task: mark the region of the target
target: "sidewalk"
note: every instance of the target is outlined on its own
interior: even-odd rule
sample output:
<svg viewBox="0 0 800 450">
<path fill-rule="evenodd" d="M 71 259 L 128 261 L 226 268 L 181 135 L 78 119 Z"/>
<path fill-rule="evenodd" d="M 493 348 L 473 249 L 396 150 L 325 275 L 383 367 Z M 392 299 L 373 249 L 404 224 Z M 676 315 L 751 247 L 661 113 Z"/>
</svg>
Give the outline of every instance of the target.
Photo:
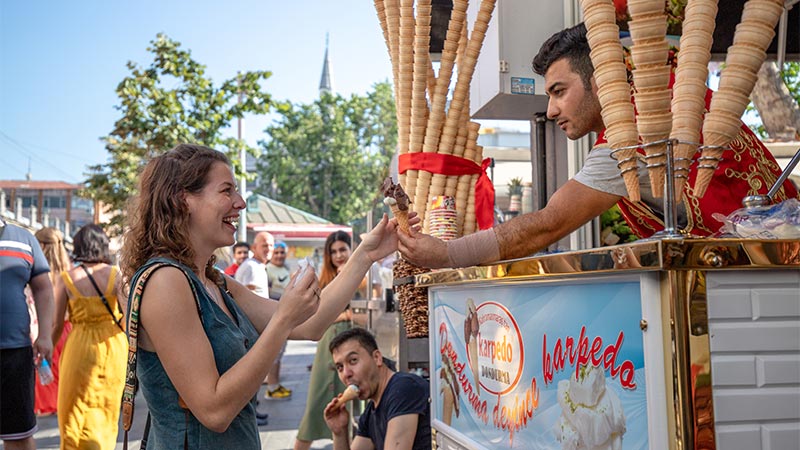
<svg viewBox="0 0 800 450">
<path fill-rule="evenodd" d="M 312 364 L 317 343 L 310 341 L 289 341 L 286 351 L 282 360 L 281 377 L 282 384 L 293 391 L 292 398 L 284 400 L 264 400 L 265 385 L 259 391 L 259 411 L 269 413 L 269 422 L 267 426 L 259 427 L 262 449 L 277 450 L 291 449 L 304 411 L 310 376 L 308 366 Z M 59 449 L 58 425 L 56 416 L 39 417 L 39 430 L 35 435 L 37 449 Z M 140 394 L 136 401 L 136 408 L 133 427 L 129 435 L 129 449 L 138 450 L 147 414 L 147 406 Z M 332 450 L 332 440 L 321 440 L 315 442 L 311 449 Z M 123 433 L 121 425 L 116 450 L 122 450 Z M 0 450 L 4 447 L 0 443 Z"/>
</svg>

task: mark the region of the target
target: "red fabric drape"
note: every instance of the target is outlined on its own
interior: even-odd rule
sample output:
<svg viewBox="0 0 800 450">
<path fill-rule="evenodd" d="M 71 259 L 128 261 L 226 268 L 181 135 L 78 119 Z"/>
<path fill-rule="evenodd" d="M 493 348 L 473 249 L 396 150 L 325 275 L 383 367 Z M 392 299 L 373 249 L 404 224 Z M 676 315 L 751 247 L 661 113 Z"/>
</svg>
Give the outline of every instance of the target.
<svg viewBox="0 0 800 450">
<path fill-rule="evenodd" d="M 399 173 L 404 173 L 409 170 L 424 170 L 434 174 L 441 174 L 446 176 L 479 175 L 476 185 L 475 194 L 476 219 L 478 226 L 481 230 L 491 228 L 494 223 L 494 187 L 486 172 L 491 162 L 490 158 L 483 159 L 481 166 L 471 160 L 456 156 L 443 154 L 419 152 L 420 153 L 407 153 L 399 156 Z"/>
</svg>

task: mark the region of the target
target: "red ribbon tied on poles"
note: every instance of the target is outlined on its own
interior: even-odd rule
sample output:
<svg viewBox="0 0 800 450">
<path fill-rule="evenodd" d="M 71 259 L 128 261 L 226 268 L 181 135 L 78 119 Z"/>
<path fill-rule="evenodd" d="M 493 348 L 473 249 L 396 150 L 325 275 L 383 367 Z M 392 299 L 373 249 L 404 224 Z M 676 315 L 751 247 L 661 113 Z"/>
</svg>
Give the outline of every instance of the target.
<svg viewBox="0 0 800 450">
<path fill-rule="evenodd" d="M 491 158 L 485 158 L 480 165 L 471 160 L 452 155 L 432 153 L 419 152 L 402 154 L 399 157 L 398 169 L 401 174 L 409 170 L 424 170 L 434 174 L 439 174 L 447 176 L 479 175 L 475 189 L 475 200 L 476 218 L 479 229 L 484 230 L 492 227 L 494 223 L 494 202 L 495 194 L 493 185 L 486 172 L 491 163 Z"/>
</svg>

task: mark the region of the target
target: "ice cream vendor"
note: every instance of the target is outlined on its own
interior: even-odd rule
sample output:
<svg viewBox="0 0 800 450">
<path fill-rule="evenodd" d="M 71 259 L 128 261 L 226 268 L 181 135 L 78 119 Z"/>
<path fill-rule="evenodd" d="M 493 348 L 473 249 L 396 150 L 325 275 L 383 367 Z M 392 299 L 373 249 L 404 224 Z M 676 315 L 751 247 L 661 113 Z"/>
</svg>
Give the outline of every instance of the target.
<svg viewBox="0 0 800 450">
<path fill-rule="evenodd" d="M 533 61 L 533 71 L 545 77 L 545 89 L 549 99 L 547 114 L 571 139 L 579 139 L 594 131 L 599 137 L 580 171 L 556 191 L 544 209 L 521 215 L 496 227 L 446 242 L 412 230 L 410 234 L 400 233 L 400 251 L 406 259 L 417 265 L 434 268 L 449 267 L 463 267 L 528 256 L 545 248 L 617 204 L 631 230 L 642 239 L 664 229 L 662 199 L 653 197 L 645 163 L 639 162 L 641 202 L 631 202 L 626 197 L 626 187 L 606 142 L 597 86 L 584 24 L 579 24 L 556 33 L 546 41 Z M 765 194 L 778 177 L 780 169 L 773 156 L 747 126 L 741 124 L 738 137 L 731 142 L 704 196 L 697 198 L 693 192 L 696 170 L 690 171 L 681 202 L 678 206 L 678 227 L 695 236 L 708 236 L 718 231 L 723 224 L 712 217 L 713 213 L 727 214 L 741 207 L 741 200 L 748 195 Z M 773 200 L 778 201 L 797 197 L 798 193 L 790 181 L 786 181 Z M 706 109 L 710 95 L 706 95 Z"/>
</svg>

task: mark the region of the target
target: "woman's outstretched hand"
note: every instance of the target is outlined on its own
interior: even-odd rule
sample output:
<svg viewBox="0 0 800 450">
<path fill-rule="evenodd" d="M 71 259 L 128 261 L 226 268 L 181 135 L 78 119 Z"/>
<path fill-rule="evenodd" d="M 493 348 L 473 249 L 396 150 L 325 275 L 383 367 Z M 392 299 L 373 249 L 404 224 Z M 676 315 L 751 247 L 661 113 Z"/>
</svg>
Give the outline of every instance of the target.
<svg viewBox="0 0 800 450">
<path fill-rule="evenodd" d="M 398 227 L 396 218 L 388 219 L 388 215 L 384 213 L 379 223 L 369 232 L 361 235 L 362 241 L 360 245 L 372 261 L 377 261 L 385 257 L 398 249 L 398 240 L 397 233 Z M 409 224 L 413 226 L 418 225 L 420 220 L 416 213 L 412 211 L 409 215 Z"/>
</svg>

